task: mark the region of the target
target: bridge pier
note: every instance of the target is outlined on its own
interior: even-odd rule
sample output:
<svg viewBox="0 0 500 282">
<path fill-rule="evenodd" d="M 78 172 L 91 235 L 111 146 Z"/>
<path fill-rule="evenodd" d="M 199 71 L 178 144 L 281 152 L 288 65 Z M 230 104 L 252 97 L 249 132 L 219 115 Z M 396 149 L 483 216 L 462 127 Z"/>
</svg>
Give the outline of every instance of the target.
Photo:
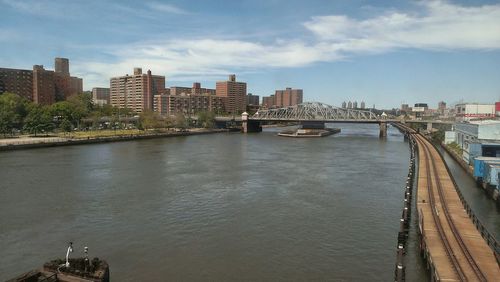
<svg viewBox="0 0 500 282">
<path fill-rule="evenodd" d="M 379 135 L 380 138 L 384 138 L 387 137 L 387 122 L 380 122 L 379 125 L 380 130 Z"/>
<path fill-rule="evenodd" d="M 428 122 L 427 124 L 427 128 L 426 128 L 428 133 L 432 132 L 433 124 L 432 122 Z"/>
<path fill-rule="evenodd" d="M 325 122 L 317 121 L 302 121 L 300 124 L 302 129 L 325 129 Z"/>
<path fill-rule="evenodd" d="M 259 121 L 255 121 L 251 120 L 248 119 L 248 113 L 244 112 L 242 115 L 242 125 L 241 132 L 243 133 L 258 132 L 262 132 L 262 127 Z"/>
</svg>

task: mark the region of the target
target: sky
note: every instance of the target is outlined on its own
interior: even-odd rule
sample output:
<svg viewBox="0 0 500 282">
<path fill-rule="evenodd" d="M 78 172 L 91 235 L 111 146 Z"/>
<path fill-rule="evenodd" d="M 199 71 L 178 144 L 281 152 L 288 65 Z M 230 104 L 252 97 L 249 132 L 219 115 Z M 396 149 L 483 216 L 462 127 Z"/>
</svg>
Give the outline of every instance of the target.
<svg viewBox="0 0 500 282">
<path fill-rule="evenodd" d="M 109 87 L 109 78 L 133 73 L 133 68 L 138 67 L 166 77 L 167 86 L 191 86 L 193 82 L 202 82 L 202 87 L 215 88 L 215 81 L 226 80 L 229 74 L 236 74 L 237 80 L 247 82 L 248 92 L 263 96 L 272 95 L 275 90 L 290 87 L 304 89 L 304 101 L 318 101 L 339 107 L 343 101 L 365 101 L 368 107 L 387 108 L 398 107 L 403 103 L 427 103 L 433 109 L 441 99 L 450 105 L 460 102 L 492 103 L 500 100 L 500 1 L 460 0 L 419 1 L 307 0 L 176 1 L 26 0 L 0 0 L 0 67 L 30 69 L 35 64 L 41 64 L 52 70 L 54 57 L 69 57 L 71 74 L 84 78 L 84 91 L 96 87 Z"/>
</svg>

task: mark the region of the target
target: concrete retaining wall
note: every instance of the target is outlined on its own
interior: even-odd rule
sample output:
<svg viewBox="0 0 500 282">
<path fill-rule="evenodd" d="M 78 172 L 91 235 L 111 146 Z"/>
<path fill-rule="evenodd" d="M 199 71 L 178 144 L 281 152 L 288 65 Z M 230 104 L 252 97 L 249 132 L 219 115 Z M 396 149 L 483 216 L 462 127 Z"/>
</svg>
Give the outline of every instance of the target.
<svg viewBox="0 0 500 282">
<path fill-rule="evenodd" d="M 174 137 L 195 135 L 210 134 L 228 132 L 230 131 L 223 129 L 215 129 L 207 131 L 183 132 L 179 132 L 159 133 L 138 135 L 118 136 L 102 137 L 82 139 L 67 139 L 63 141 L 49 142 L 41 142 L 26 144 L 12 144 L 8 145 L 0 146 L 0 151 L 4 151 L 26 149 L 40 148 L 51 147 L 64 146 L 77 145 L 94 144 L 112 142 L 117 142 L 148 139 Z"/>
</svg>

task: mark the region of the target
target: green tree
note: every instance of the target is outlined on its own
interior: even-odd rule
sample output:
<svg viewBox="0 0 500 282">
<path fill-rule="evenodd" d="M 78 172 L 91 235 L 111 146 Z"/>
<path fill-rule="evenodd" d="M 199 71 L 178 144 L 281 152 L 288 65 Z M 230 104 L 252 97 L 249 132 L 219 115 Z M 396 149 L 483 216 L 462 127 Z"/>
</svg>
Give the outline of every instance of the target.
<svg viewBox="0 0 500 282">
<path fill-rule="evenodd" d="M 205 128 L 213 128 L 215 121 L 215 113 L 213 112 L 208 111 L 198 112 L 198 125 L 199 125 Z"/>
<path fill-rule="evenodd" d="M 26 107 L 30 103 L 25 99 L 16 94 L 10 93 L 5 93 L 0 96 L 0 133 L 6 134 L 11 133 L 14 128 L 22 129 L 22 121 L 27 113 Z"/>
<path fill-rule="evenodd" d="M 67 133 L 72 131 L 73 127 L 72 123 L 69 120 L 65 119 L 60 123 L 59 127 L 63 132 Z"/>
<path fill-rule="evenodd" d="M 89 116 L 92 121 L 92 126 L 94 129 L 98 129 L 101 119 L 102 114 L 98 111 L 92 111 Z"/>
<path fill-rule="evenodd" d="M 160 125 L 160 119 L 159 114 L 150 110 L 145 110 L 139 115 L 139 119 L 140 125 L 143 129 L 149 129 L 158 128 Z"/>
<path fill-rule="evenodd" d="M 31 104 L 28 109 L 28 114 L 24 121 L 24 129 L 28 131 L 28 132 L 37 136 L 38 133 L 44 132 L 46 133 L 54 128 L 53 119 L 51 114 L 49 108 L 35 104 Z"/>
<path fill-rule="evenodd" d="M 11 134 L 13 129 L 16 122 L 17 116 L 14 110 L 6 104 L 2 103 L 0 103 L 0 133 L 2 133 L 5 138 L 7 134 Z"/>
<path fill-rule="evenodd" d="M 52 104 L 50 107 L 50 114 L 56 119 L 60 121 L 67 120 L 73 124 L 77 124 L 77 118 L 79 117 L 75 117 L 75 112 L 74 105 L 70 103 L 67 101 L 62 101 Z"/>
<path fill-rule="evenodd" d="M 431 137 L 434 142 L 440 143 L 444 141 L 445 135 L 444 131 L 440 130 L 436 131 L 431 133 Z"/>
<path fill-rule="evenodd" d="M 106 104 L 104 105 L 94 105 L 94 112 L 100 112 L 98 113 L 102 116 L 111 116 L 116 112 L 113 106 L 109 105 L 110 104 Z"/>
<path fill-rule="evenodd" d="M 185 117 L 182 113 L 177 113 L 174 118 L 174 123 L 175 127 L 180 128 L 185 128 L 189 125 L 186 123 L 188 123 Z"/>
</svg>

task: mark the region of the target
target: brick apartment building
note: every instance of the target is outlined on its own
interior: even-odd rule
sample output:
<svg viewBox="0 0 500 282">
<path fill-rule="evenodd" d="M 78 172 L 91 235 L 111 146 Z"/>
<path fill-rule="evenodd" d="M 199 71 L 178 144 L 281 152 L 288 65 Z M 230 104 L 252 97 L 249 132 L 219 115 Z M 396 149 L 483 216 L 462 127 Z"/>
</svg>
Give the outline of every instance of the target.
<svg viewBox="0 0 500 282">
<path fill-rule="evenodd" d="M 55 102 L 64 100 L 68 97 L 83 92 L 83 79 L 76 77 L 71 77 L 69 71 L 69 60 L 66 58 L 55 58 L 55 71 L 47 70 L 41 65 L 34 65 L 32 70 L 13 69 L 5 68 L 0 68 L 0 94 L 6 92 L 11 92 L 19 95 L 29 100 L 39 104 L 51 104 Z"/>
<path fill-rule="evenodd" d="M 155 111 L 162 115 L 174 115 L 178 113 L 181 113 L 185 115 L 193 115 L 203 111 L 211 111 L 217 113 L 224 113 L 227 97 L 216 96 L 214 89 L 201 88 L 201 84 L 196 82 L 195 82 L 191 88 L 187 87 L 179 87 L 175 86 L 170 88 L 163 94 L 154 96 L 154 111 Z"/>
<path fill-rule="evenodd" d="M 276 90 L 275 93 L 275 106 L 279 108 L 282 107 L 294 106 L 303 102 L 303 90 L 301 89 L 297 89 L 287 88 L 284 90 Z"/>
<path fill-rule="evenodd" d="M 128 74 L 120 77 L 114 77 L 110 79 L 110 101 L 111 105 L 120 108 L 128 108 L 137 113 L 141 113 L 145 110 L 153 110 L 153 100 L 154 96 L 165 92 L 165 77 L 163 76 L 153 75 L 149 69 L 146 75 L 142 73 L 142 68 L 134 68 L 134 74 L 129 76 Z"/>
<path fill-rule="evenodd" d="M 283 107 L 294 106 L 303 102 L 303 89 L 297 89 L 287 88 L 284 90 L 275 90 L 275 94 L 267 97 L 263 97 L 263 101 L 262 103 L 263 107 L 268 108 L 279 108 Z"/>
<path fill-rule="evenodd" d="M 247 96 L 246 104 L 249 105 L 260 105 L 260 96 L 258 95 L 253 95 L 252 93 L 248 93 Z"/>
<path fill-rule="evenodd" d="M 31 70 L 0 68 L 0 93 L 9 92 L 17 94 L 33 102 L 33 71 Z"/>
<path fill-rule="evenodd" d="M 246 96 L 247 86 L 245 82 L 236 82 L 236 76 L 233 74 L 229 76 L 228 81 L 220 81 L 216 83 L 216 95 L 220 97 L 227 97 L 225 108 L 226 112 L 234 114 L 238 114 L 244 112 L 246 109 Z"/>
<path fill-rule="evenodd" d="M 101 106 L 110 104 L 110 88 L 102 88 L 96 87 L 92 89 L 92 100 L 95 105 L 99 105 Z"/>
<path fill-rule="evenodd" d="M 214 89 L 202 88 L 200 83 L 198 82 L 194 82 L 192 87 L 191 88 L 187 87 L 182 87 L 176 86 L 170 87 L 170 91 L 169 94 L 174 96 L 179 95 L 216 95 L 216 90 Z"/>
<path fill-rule="evenodd" d="M 273 95 L 269 95 L 271 96 L 264 96 L 262 99 L 262 105 L 263 107 L 268 109 L 270 108 L 274 108 L 275 106 L 275 96 Z"/>
</svg>

